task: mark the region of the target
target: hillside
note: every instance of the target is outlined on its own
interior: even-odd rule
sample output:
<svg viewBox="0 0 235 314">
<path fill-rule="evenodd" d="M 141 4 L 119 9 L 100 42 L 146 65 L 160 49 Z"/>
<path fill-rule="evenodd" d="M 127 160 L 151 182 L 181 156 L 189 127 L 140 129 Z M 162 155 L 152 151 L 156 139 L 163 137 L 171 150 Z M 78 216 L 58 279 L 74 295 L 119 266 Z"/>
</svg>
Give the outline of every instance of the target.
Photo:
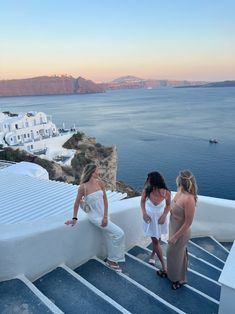
<svg viewBox="0 0 235 314">
<path fill-rule="evenodd" d="M 81 77 L 76 79 L 71 76 L 62 75 L 64 76 L 44 76 L 24 79 L 6 80 L 0 80 L 0 96 L 22 96 L 45 95 L 68 94 L 96 93 L 104 92 L 104 90 L 102 87 L 90 80 L 87 80 Z"/>
<path fill-rule="evenodd" d="M 107 90 L 112 89 L 126 89 L 145 88 L 150 88 L 169 87 L 188 86 L 205 84 L 205 82 L 199 81 L 174 80 L 165 80 L 145 79 L 129 75 L 127 76 L 120 77 L 115 79 L 110 82 L 107 82 L 99 84 L 101 87 Z"/>
</svg>

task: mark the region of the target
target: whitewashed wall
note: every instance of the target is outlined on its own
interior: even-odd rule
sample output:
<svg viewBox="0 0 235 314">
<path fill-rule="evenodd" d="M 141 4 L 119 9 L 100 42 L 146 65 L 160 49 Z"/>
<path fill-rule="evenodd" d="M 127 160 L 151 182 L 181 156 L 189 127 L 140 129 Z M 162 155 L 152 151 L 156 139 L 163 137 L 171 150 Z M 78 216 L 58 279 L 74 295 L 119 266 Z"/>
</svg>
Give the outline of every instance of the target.
<svg viewBox="0 0 235 314">
<path fill-rule="evenodd" d="M 100 230 L 93 226 L 87 219 L 86 215 L 81 210 L 78 217 L 78 225 L 72 227 L 64 225 L 64 220 L 72 218 L 72 211 L 59 216 L 52 216 L 40 221 L 7 225 L 0 225 L 0 280 L 9 279 L 23 272 L 29 279 L 34 279 L 54 268 L 61 263 L 65 263 L 70 267 L 74 268 L 95 255 L 105 257 L 105 249 Z M 206 197 L 199 197 L 195 219 L 192 227 L 193 235 L 197 236 L 208 235 L 212 235 L 218 239 L 231 241 L 235 239 L 235 230 L 234 226 L 235 218 L 235 201 L 224 200 Z M 136 244 L 144 241 L 142 226 L 142 216 L 140 206 L 140 197 L 115 202 L 110 205 L 110 214 L 113 222 L 120 226 L 125 231 L 126 239 L 126 249 L 130 248 Z"/>
</svg>

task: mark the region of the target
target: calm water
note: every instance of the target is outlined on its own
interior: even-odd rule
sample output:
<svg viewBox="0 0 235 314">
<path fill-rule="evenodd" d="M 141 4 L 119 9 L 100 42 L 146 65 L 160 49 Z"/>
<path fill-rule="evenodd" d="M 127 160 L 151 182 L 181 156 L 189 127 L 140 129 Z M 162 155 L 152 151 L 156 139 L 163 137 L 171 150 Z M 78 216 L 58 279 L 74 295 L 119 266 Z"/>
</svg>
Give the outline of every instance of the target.
<svg viewBox="0 0 235 314">
<path fill-rule="evenodd" d="M 185 89 L 163 88 L 149 90 L 145 89 L 111 91 L 101 94 L 24 97 L 8 97 L 0 98 L 0 107 L 1 111 L 7 110 L 15 112 L 26 111 L 43 111 L 52 116 L 55 123 L 60 128 L 65 121 L 65 127 L 70 127 L 74 124 L 90 136 L 95 136 L 98 142 L 107 145 L 115 144 L 118 149 L 118 179 L 122 180 L 138 189 L 141 189 L 147 172 L 157 169 L 164 175 L 170 188 L 175 191 L 175 178 L 179 170 L 187 168 L 192 170 L 198 180 L 199 194 L 222 198 L 235 199 L 235 107 L 235 88 L 191 88 Z M 208 140 L 212 137 L 219 139 L 219 144 L 209 144 Z"/>
</svg>

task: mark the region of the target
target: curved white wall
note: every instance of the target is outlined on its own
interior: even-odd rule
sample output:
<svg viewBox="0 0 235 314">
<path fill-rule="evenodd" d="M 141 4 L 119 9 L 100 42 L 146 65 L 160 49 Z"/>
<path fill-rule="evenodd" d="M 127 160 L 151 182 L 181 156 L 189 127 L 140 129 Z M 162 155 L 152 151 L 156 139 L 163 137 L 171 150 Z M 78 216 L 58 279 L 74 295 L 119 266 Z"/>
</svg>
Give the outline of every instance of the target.
<svg viewBox="0 0 235 314">
<path fill-rule="evenodd" d="M 102 238 L 101 231 L 92 225 L 87 219 L 86 214 L 80 211 L 78 217 L 78 224 L 74 227 L 64 225 L 64 221 L 71 218 L 72 214 L 72 210 L 64 214 L 49 217 L 33 222 L 3 225 L 0 225 L 0 280 L 12 278 L 20 273 L 24 273 L 29 279 L 34 279 L 54 268 L 61 263 L 65 263 L 69 266 L 73 268 L 85 261 L 96 255 L 101 256 L 105 256 L 105 249 Z M 231 241 L 235 239 L 235 230 L 234 226 L 235 218 L 235 201 L 224 200 L 200 196 L 194 222 L 192 228 L 193 236 L 212 235 L 219 240 L 226 240 Z M 144 241 L 142 226 L 142 216 L 140 206 L 140 197 L 136 197 L 129 199 L 110 203 L 110 214 L 113 222 L 120 226 L 125 231 L 126 239 L 126 249 L 130 248 L 136 244 Z"/>
<path fill-rule="evenodd" d="M 217 240 L 222 241 L 233 241 L 235 238 L 235 201 L 202 196 L 199 196 L 198 204 L 196 210 L 195 216 L 192 228 L 192 236 L 201 236 L 210 235 L 214 236 Z"/>
</svg>

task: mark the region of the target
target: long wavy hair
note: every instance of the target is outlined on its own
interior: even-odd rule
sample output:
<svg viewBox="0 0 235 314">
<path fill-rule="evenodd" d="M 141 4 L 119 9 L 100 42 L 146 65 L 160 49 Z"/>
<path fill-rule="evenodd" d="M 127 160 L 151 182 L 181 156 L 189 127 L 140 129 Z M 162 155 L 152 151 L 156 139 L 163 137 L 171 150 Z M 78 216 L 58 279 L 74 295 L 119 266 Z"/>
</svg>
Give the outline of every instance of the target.
<svg viewBox="0 0 235 314">
<path fill-rule="evenodd" d="M 154 172 L 150 172 L 147 176 L 144 186 L 146 194 L 147 197 L 149 198 L 152 191 L 156 189 L 164 189 L 169 191 L 169 190 L 166 184 L 165 180 L 161 174 L 159 172 L 155 171 Z"/>
<path fill-rule="evenodd" d="M 91 164 L 87 164 L 83 170 L 82 174 L 81 175 L 80 184 L 88 182 L 91 178 L 92 174 L 94 173 L 97 168 L 97 165 L 94 163 L 89 163 Z"/>
<path fill-rule="evenodd" d="M 183 170 L 179 172 L 179 174 L 176 179 L 177 188 L 183 191 L 185 191 L 193 195 L 196 203 L 197 203 L 198 195 L 197 197 L 198 190 L 196 180 L 194 176 L 190 170 Z"/>
</svg>

